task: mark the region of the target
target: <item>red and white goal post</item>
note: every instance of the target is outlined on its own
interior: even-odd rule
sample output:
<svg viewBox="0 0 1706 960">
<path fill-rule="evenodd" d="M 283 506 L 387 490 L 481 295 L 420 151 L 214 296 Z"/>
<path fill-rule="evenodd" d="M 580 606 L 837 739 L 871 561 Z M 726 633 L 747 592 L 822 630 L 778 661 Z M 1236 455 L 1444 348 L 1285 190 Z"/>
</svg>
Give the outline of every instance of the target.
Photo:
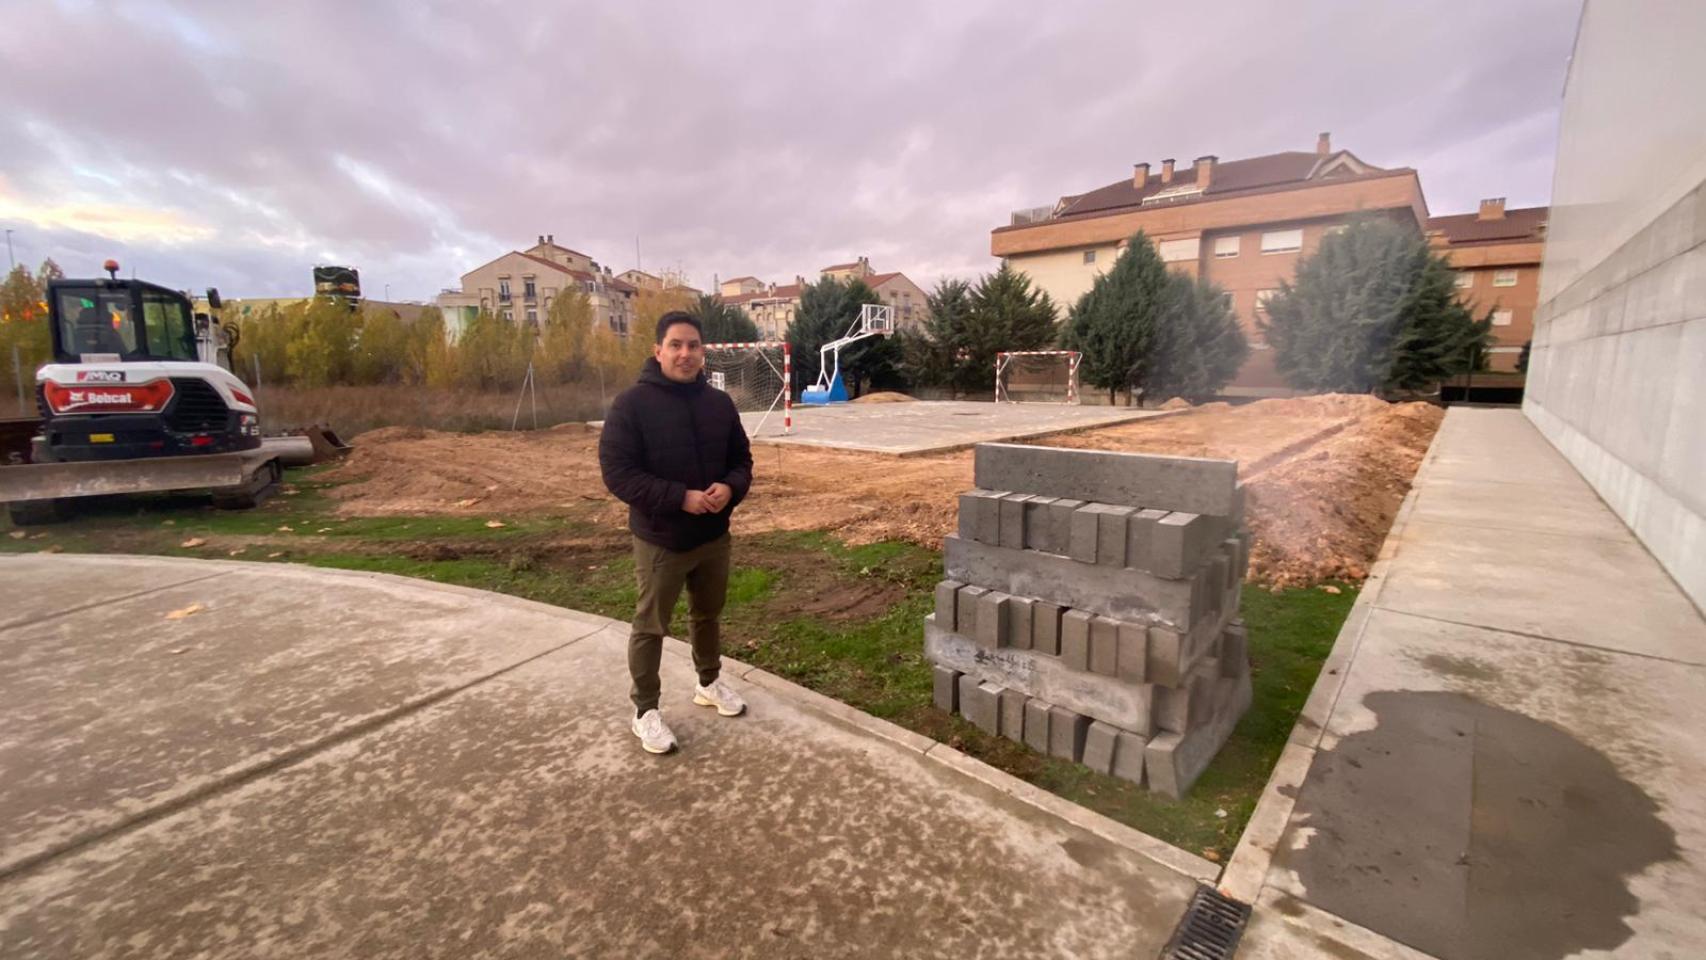
<svg viewBox="0 0 1706 960">
<path fill-rule="evenodd" d="M 758 423 L 748 429 L 749 436 L 760 436 L 777 411 L 781 414 L 781 435 L 791 434 L 791 380 L 792 372 L 791 349 L 787 341 L 759 341 L 755 342 L 713 343 L 705 345 L 705 370 L 710 384 L 728 394 L 742 413 L 762 413 Z"/>
<path fill-rule="evenodd" d="M 1079 351 L 1047 350 L 1002 352 L 997 354 L 995 364 L 995 402 L 1046 402 L 1079 404 L 1079 367 L 1082 355 Z"/>
</svg>

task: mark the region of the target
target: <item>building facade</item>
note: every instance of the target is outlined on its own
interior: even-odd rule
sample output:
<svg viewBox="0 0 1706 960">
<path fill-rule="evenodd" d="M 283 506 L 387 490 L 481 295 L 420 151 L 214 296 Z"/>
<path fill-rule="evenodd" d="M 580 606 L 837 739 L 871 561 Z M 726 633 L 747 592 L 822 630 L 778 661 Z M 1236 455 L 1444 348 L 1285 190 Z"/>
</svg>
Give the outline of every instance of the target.
<svg viewBox="0 0 1706 960">
<path fill-rule="evenodd" d="M 1181 169 L 1169 158 L 1153 173 L 1148 163 L 1135 164 L 1131 177 L 1078 195 L 1062 196 L 1053 206 L 1015 212 L 1009 224 L 992 231 L 991 252 L 1025 274 L 1053 298 L 1063 315 L 1115 261 L 1129 238 L 1141 229 L 1154 243 L 1171 268 L 1218 283 L 1228 294 L 1253 351 L 1225 394 L 1267 396 L 1288 393 L 1257 323 L 1264 303 L 1331 231 L 1342 229 L 1354 216 L 1385 215 L 1422 229 L 1429 219 L 1417 172 L 1411 168 L 1376 168 L 1347 151 L 1331 149 L 1329 134 L 1322 133 L 1313 152 L 1287 152 L 1225 162 L 1208 155 Z"/>
<path fill-rule="evenodd" d="M 758 329 L 760 337 L 767 340 L 783 339 L 796 316 L 805 284 L 803 278 L 797 276 L 793 284 L 780 285 L 762 282 L 753 277 L 741 277 L 719 283 L 720 297 L 724 303 L 738 308 L 752 320 Z"/>
<path fill-rule="evenodd" d="M 540 235 L 536 244 L 525 251 L 510 251 L 462 276 L 460 288 L 443 290 L 435 301 L 444 315 L 447 331 L 454 337 L 483 309 L 507 322 L 525 323 L 535 327 L 542 323 L 557 296 L 576 289 L 587 297 L 592 307 L 595 324 L 625 337 L 630 331 L 636 287 L 618 278 L 586 254 L 555 244 L 553 235 Z"/>
<path fill-rule="evenodd" d="M 1497 373 L 1515 373 L 1525 345 L 1532 342 L 1548 213 L 1547 206 L 1506 210 L 1504 198 L 1482 199 L 1477 213 L 1434 217 L 1427 222 L 1430 243 L 1453 264 L 1460 299 L 1467 303 L 1478 318 L 1491 313 L 1494 342 L 1486 368 Z"/>
</svg>

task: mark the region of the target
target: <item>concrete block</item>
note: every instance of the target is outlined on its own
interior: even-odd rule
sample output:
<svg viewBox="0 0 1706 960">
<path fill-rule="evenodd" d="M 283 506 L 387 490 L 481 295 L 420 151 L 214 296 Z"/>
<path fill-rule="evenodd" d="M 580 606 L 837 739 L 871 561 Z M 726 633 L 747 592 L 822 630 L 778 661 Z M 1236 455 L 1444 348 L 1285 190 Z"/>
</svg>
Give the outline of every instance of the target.
<svg viewBox="0 0 1706 960">
<path fill-rule="evenodd" d="M 1042 600 L 1035 600 L 1032 606 L 1032 650 L 1052 656 L 1058 656 L 1060 652 L 1060 633 L 1062 624 L 1063 608 L 1058 604 Z"/>
<path fill-rule="evenodd" d="M 1235 621 L 1222 632 L 1221 648 L 1219 660 L 1222 668 L 1222 676 L 1233 677 L 1248 665 L 1248 640 L 1246 630 L 1241 622 Z"/>
<path fill-rule="evenodd" d="M 974 447 L 974 479 L 979 488 L 1069 497 L 1086 501 L 1129 506 L 1145 506 L 1217 516 L 1229 516 L 1233 510 L 1238 465 L 1233 461 L 1047 447 L 1002 443 L 983 443 Z"/>
<path fill-rule="evenodd" d="M 1024 743 L 1023 734 L 1026 706 L 1030 698 L 1016 690 L 1003 688 L 999 696 L 998 706 L 1000 735 L 1016 742 Z"/>
<path fill-rule="evenodd" d="M 1111 775 L 1141 786 L 1144 781 L 1144 752 L 1147 744 L 1144 738 L 1132 732 L 1123 730 L 1118 732 Z"/>
<path fill-rule="evenodd" d="M 1081 610 L 1068 610 L 1063 614 L 1061 626 L 1060 649 L 1060 656 L 1064 664 L 1071 669 L 1086 672 L 1089 668 L 1090 638 L 1090 627 L 1094 616 L 1088 612 Z"/>
<path fill-rule="evenodd" d="M 1057 497 L 1032 495 L 1025 502 L 1025 547 L 1028 549 L 1059 553 L 1065 550 L 1056 547 L 1053 537 L 1052 505 L 1056 502 Z"/>
<path fill-rule="evenodd" d="M 999 539 L 1000 545 L 1016 549 L 1024 549 L 1026 545 L 1025 541 L 1026 501 L 1030 499 L 1030 494 L 1010 494 L 999 501 L 1000 525 Z"/>
<path fill-rule="evenodd" d="M 1089 668 L 1091 672 L 1110 677 L 1117 675 L 1118 634 L 1121 624 L 1113 619 L 1105 617 L 1095 617 L 1090 624 L 1089 653 Z"/>
<path fill-rule="evenodd" d="M 970 674 L 963 674 L 959 680 L 959 690 L 961 713 L 967 720 L 991 735 L 999 733 L 999 698 L 1002 688 L 994 683 L 980 682 Z"/>
<path fill-rule="evenodd" d="M 1148 628 L 1148 648 L 1146 666 L 1147 682 L 1162 687 L 1178 687 L 1182 678 L 1182 671 L 1187 653 L 1185 646 L 1185 635 L 1170 627 L 1156 625 Z"/>
<path fill-rule="evenodd" d="M 956 608 L 957 614 L 956 624 L 958 632 L 968 637 L 975 637 L 977 628 L 977 616 L 981 599 L 989 593 L 987 588 L 967 585 L 961 588 L 958 596 Z"/>
<path fill-rule="evenodd" d="M 1049 721 L 1052 705 L 1042 700 L 1032 698 L 1026 701 L 1024 709 L 1024 741 L 1027 746 L 1045 756 L 1049 750 Z"/>
<path fill-rule="evenodd" d="M 1240 528 L 1244 525 L 1247 502 L 1245 483 L 1239 482 L 1234 489 L 1233 505 L 1229 518 L 1234 529 Z"/>
<path fill-rule="evenodd" d="M 1049 525 L 1049 538 L 1053 548 L 1048 553 L 1064 556 L 1070 555 L 1072 520 L 1078 509 L 1086 505 L 1084 501 L 1066 498 L 1057 498 L 1049 507 L 1048 521 Z"/>
<path fill-rule="evenodd" d="M 1159 730 L 1184 733 L 1192 729 L 1191 714 L 1196 690 L 1188 677 L 1183 685 L 1175 688 L 1157 687 L 1154 696 L 1154 727 Z"/>
<path fill-rule="evenodd" d="M 1225 603 L 1230 567 L 1230 563 L 1224 553 L 1218 553 L 1209 560 L 1205 586 L 1203 593 L 1208 602 L 1208 611 L 1210 616 L 1217 616 Z"/>
<path fill-rule="evenodd" d="M 1151 568 L 1155 525 L 1159 520 L 1168 515 L 1169 511 L 1152 508 L 1135 511 L 1127 520 L 1127 566 L 1147 570 Z"/>
<path fill-rule="evenodd" d="M 1006 491 L 988 491 L 978 502 L 978 515 L 976 525 L 977 539 L 981 542 L 998 546 L 1000 540 L 1000 503 L 1008 495 Z"/>
<path fill-rule="evenodd" d="M 959 692 L 958 685 L 961 675 L 958 671 L 939 665 L 932 667 L 934 704 L 939 709 L 949 714 L 957 713 L 959 709 Z"/>
<path fill-rule="evenodd" d="M 1153 709 L 1154 687 L 1069 668 L 1061 658 L 1027 650 L 1007 648 L 987 650 L 965 636 L 941 630 L 929 616 L 924 621 L 924 652 L 929 663 L 976 676 L 980 681 L 991 682 L 1049 704 L 1060 705 L 1077 712 L 1147 736 L 1153 734 Z"/>
<path fill-rule="evenodd" d="M 1128 522 L 1130 517 L 1138 511 L 1134 508 L 1125 506 L 1102 505 L 1098 513 L 1100 523 L 1097 544 L 1097 563 L 1105 565 L 1123 567 L 1128 565 L 1127 551 L 1128 543 Z"/>
<path fill-rule="evenodd" d="M 970 539 L 976 539 L 976 526 L 979 513 L 979 500 L 985 495 L 984 491 L 973 490 L 960 493 L 958 500 L 958 531 L 960 536 Z"/>
<path fill-rule="evenodd" d="M 1011 594 L 1044 598 L 1067 606 L 1124 621 L 1160 621 L 1188 630 L 1192 625 L 1192 597 L 1196 588 L 1192 581 L 1161 578 L 1140 570 L 1080 563 L 1055 554 L 1015 550 L 969 541 L 952 534 L 944 538 L 945 578 L 979 584 Z"/>
<path fill-rule="evenodd" d="M 959 590 L 965 585 L 957 581 L 943 580 L 937 586 L 935 592 L 935 603 L 936 623 L 944 629 L 953 630 L 957 629 L 957 602 Z"/>
<path fill-rule="evenodd" d="M 1223 589 L 1230 590 L 1237 587 L 1241 578 L 1238 562 L 1239 554 L 1242 548 L 1242 541 L 1235 536 L 1223 539 L 1220 548 L 1220 554 L 1226 561 L 1225 571 L 1226 575 Z"/>
<path fill-rule="evenodd" d="M 1252 692 L 1248 675 L 1236 680 L 1224 680 L 1224 706 L 1217 711 L 1209 723 L 1199 726 L 1188 733 L 1162 732 L 1150 740 L 1145 748 L 1144 776 L 1151 790 L 1176 799 L 1182 798 L 1216 755 L 1250 704 Z"/>
<path fill-rule="evenodd" d="M 1177 579 L 1192 575 L 1203 558 L 1215 525 L 1211 519 L 1198 514 L 1183 512 L 1172 512 L 1157 522 L 1151 547 L 1149 571 L 1158 576 Z"/>
<path fill-rule="evenodd" d="M 1145 683 L 1147 678 L 1148 630 L 1144 624 L 1118 623 L 1117 633 L 1116 676 L 1121 680 L 1136 683 Z"/>
<path fill-rule="evenodd" d="M 1082 759 L 1084 764 L 1099 773 L 1107 775 L 1112 773 L 1120 731 L 1114 726 L 1098 721 L 1092 721 L 1087 729 Z"/>
<path fill-rule="evenodd" d="M 1008 633 L 1008 608 L 1009 594 L 990 590 L 978 599 L 977 624 L 975 638 L 979 646 L 991 649 L 1001 646 Z"/>
<path fill-rule="evenodd" d="M 1056 704 L 1050 707 L 1049 732 L 1050 756 L 1077 762 L 1082 758 L 1085 739 L 1091 720 L 1087 717 Z"/>
<path fill-rule="evenodd" d="M 1036 601 L 1027 597 L 1010 596 L 1007 603 L 1007 628 L 1002 645 L 1018 649 L 1030 649 L 1032 645 L 1034 607 Z"/>
<path fill-rule="evenodd" d="M 1086 504 L 1074 512 L 1071 519 L 1068 554 L 1071 558 L 1080 562 L 1093 564 L 1097 562 L 1098 554 L 1098 540 L 1100 529 L 1100 513 L 1102 505 L 1096 504 Z"/>
</svg>

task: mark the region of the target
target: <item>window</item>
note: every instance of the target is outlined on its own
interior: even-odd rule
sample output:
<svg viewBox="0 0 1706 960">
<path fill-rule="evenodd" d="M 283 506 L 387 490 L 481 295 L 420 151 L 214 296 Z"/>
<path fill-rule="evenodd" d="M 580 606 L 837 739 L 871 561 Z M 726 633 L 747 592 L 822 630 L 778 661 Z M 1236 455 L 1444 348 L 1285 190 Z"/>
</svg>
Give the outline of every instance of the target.
<svg viewBox="0 0 1706 960">
<path fill-rule="evenodd" d="M 1162 260 L 1170 263 L 1197 259 L 1200 252 L 1200 238 L 1188 238 L 1184 239 L 1163 241 L 1158 246 L 1158 251 Z"/>
<path fill-rule="evenodd" d="M 1216 238 L 1213 250 L 1213 256 L 1218 259 L 1238 257 L 1240 248 L 1240 236 L 1225 236 Z"/>
<path fill-rule="evenodd" d="M 501 313 L 501 319 L 507 322 L 513 322 L 513 311 L 510 309 L 504 309 Z"/>
<path fill-rule="evenodd" d="M 1493 287 L 1511 287 L 1516 285 L 1518 280 L 1518 271 L 1515 269 L 1509 269 L 1495 271 L 1493 277 Z"/>
<path fill-rule="evenodd" d="M 141 296 L 147 349 L 149 356 L 190 361 L 199 359 L 194 328 L 185 304 L 176 298 L 145 291 Z"/>
<path fill-rule="evenodd" d="M 98 292 L 94 290 L 62 291 L 59 296 L 59 318 L 61 339 L 65 352 L 71 354 L 134 354 L 139 350 L 135 325 L 129 321 L 130 307 L 128 295 L 120 292 Z"/>
<path fill-rule="evenodd" d="M 1513 320 L 1513 314 L 1511 310 L 1496 310 L 1492 315 L 1492 326 L 1508 326 L 1512 324 Z"/>
<path fill-rule="evenodd" d="M 1082 264 L 1094 264 L 1096 261 L 1096 250 L 1087 250 L 1082 252 Z"/>
<path fill-rule="evenodd" d="M 538 324 L 538 317 L 537 310 L 533 309 L 527 309 L 525 314 L 527 323 L 536 327 Z"/>
<path fill-rule="evenodd" d="M 512 297 L 509 277 L 499 279 L 499 286 L 498 299 L 502 302 L 508 302 Z"/>
<path fill-rule="evenodd" d="M 1262 236 L 1261 249 L 1262 254 L 1286 253 L 1300 251 L 1302 244 L 1302 229 L 1297 229 L 1265 232 Z"/>
<path fill-rule="evenodd" d="M 535 279 L 527 276 L 524 280 L 524 297 L 528 300 L 532 300 L 536 298 L 536 292 Z"/>
<path fill-rule="evenodd" d="M 1454 278 L 1454 286 L 1458 289 L 1469 289 L 1473 287 L 1474 281 L 1474 274 L 1470 271 L 1456 271 Z"/>
<path fill-rule="evenodd" d="M 1255 300 L 1255 311 L 1258 316 L 1267 316 L 1267 304 L 1270 299 L 1278 293 L 1277 289 L 1265 289 L 1256 291 Z"/>
</svg>

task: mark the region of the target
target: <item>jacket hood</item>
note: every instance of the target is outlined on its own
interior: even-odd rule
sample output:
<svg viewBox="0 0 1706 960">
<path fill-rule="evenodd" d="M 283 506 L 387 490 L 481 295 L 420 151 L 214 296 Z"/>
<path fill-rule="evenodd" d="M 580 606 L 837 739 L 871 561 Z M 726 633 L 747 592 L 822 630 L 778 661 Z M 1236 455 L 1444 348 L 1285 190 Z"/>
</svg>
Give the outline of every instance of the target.
<svg viewBox="0 0 1706 960">
<path fill-rule="evenodd" d="M 702 369 L 694 381 L 684 384 L 671 379 L 664 373 L 655 357 L 645 361 L 637 381 L 665 388 L 680 393 L 695 393 L 704 388 L 707 382 L 706 372 Z"/>
</svg>

